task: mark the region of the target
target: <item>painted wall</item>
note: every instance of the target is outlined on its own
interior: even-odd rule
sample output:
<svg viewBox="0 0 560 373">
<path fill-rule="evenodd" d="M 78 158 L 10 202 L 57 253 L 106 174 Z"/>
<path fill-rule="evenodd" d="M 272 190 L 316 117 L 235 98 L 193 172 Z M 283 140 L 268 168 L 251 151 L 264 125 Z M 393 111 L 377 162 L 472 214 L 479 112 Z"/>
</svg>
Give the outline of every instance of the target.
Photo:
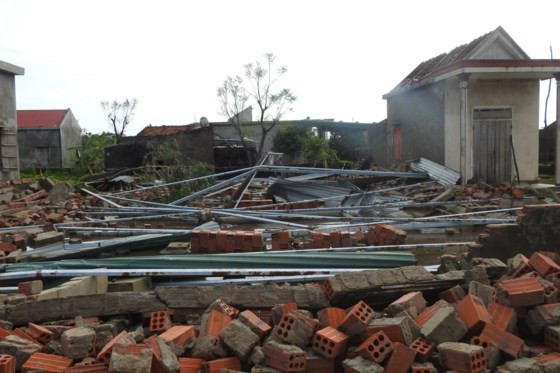
<svg viewBox="0 0 560 373">
<path fill-rule="evenodd" d="M 81 148 L 82 142 L 82 130 L 73 114 L 71 110 L 68 110 L 60 126 L 61 156 L 62 168 L 71 168 L 75 166 L 77 161 L 77 149 Z"/>
<path fill-rule="evenodd" d="M 0 69 L 0 127 L 0 136 L 2 143 L 8 142 L 11 146 L 4 148 L 0 148 L 2 152 L 0 160 L 0 181 L 5 181 L 19 178 L 19 164 L 18 159 L 17 136 L 16 104 L 15 87 L 15 74 Z"/>
<path fill-rule="evenodd" d="M 515 154 L 519 170 L 519 181 L 532 182 L 538 180 L 538 125 L 539 103 L 539 82 L 535 80 L 488 80 L 470 79 L 468 87 L 468 100 L 467 121 L 469 125 L 467 131 L 467 180 L 473 177 L 473 171 L 472 114 L 474 109 L 489 108 L 512 107 L 513 113 L 512 134 Z M 459 79 L 453 78 L 446 81 L 445 94 L 446 107 L 445 112 L 445 140 L 446 144 L 445 155 L 445 166 L 456 170 L 460 170 L 460 98 Z M 515 176 L 515 169 L 510 173 Z"/>
<path fill-rule="evenodd" d="M 401 141 L 402 145 L 401 160 L 406 161 L 423 157 L 441 164 L 445 161 L 444 142 L 444 83 L 442 82 L 409 91 L 405 93 L 387 99 L 387 112 L 388 110 L 386 140 L 388 145 L 387 150 L 388 167 L 395 161 L 393 154 L 393 127 L 400 126 L 401 130 Z"/>
</svg>

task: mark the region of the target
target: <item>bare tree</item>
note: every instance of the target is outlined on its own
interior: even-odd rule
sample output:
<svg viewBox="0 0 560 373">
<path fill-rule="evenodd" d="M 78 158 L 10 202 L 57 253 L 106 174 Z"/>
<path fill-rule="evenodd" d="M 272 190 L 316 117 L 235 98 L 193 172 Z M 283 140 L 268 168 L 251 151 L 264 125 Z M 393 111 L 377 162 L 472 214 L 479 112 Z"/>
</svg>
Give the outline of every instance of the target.
<svg viewBox="0 0 560 373">
<path fill-rule="evenodd" d="M 275 62 L 276 58 L 273 53 L 267 53 L 263 64 L 259 61 L 244 65 L 244 76 L 227 77 L 223 84 L 217 91 L 221 106 L 221 113 L 229 118 L 245 146 L 244 140 L 247 124 L 240 115 L 248 103 L 255 103 L 259 110 L 259 114 L 257 122 L 261 130 L 261 134 L 257 154 L 258 159 L 262 158 L 265 141 L 269 133 L 279 122 L 285 113 L 293 110 L 292 105 L 297 99 L 294 93 L 288 88 L 276 88 L 278 81 L 289 70 L 284 66 L 275 69 Z"/>
<path fill-rule="evenodd" d="M 102 101 L 101 106 L 106 115 L 115 135 L 115 143 L 119 143 L 134 117 L 134 112 L 139 101 L 135 98 L 131 100 L 127 99 L 121 102 L 115 100 L 111 102 L 107 101 Z"/>
</svg>

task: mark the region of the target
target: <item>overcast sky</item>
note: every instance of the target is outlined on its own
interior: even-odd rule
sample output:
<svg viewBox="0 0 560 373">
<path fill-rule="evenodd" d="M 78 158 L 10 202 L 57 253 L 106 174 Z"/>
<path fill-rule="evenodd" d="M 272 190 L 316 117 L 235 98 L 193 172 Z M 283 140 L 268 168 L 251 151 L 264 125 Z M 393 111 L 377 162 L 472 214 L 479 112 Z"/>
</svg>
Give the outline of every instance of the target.
<svg viewBox="0 0 560 373">
<path fill-rule="evenodd" d="M 288 67 L 288 72 L 280 83 L 294 91 L 297 97 L 293 112 L 287 114 L 284 119 L 329 118 L 339 121 L 377 122 L 386 118 L 386 102 L 381 97 L 393 88 L 419 63 L 471 41 L 501 25 L 531 58 L 550 58 L 551 45 L 556 58 L 560 58 L 560 30 L 557 19 L 560 3 L 556 0 L 531 2 L 475 0 L 464 2 L 425 0 L 360 1 L 262 0 L 151 1 L 99 0 L 0 0 L 0 60 L 25 68 L 25 75 L 16 78 L 17 109 L 71 109 L 83 128 L 94 133 L 111 130 L 100 107 L 100 101 L 130 98 L 139 99 L 135 118 L 127 134 L 134 135 L 147 125 L 179 125 L 192 123 L 204 115 L 211 121 L 222 121 L 216 91 L 227 75 L 242 75 L 244 63 L 257 61 L 267 52 L 274 52 L 279 64 Z M 555 121 L 555 83 L 553 83 L 548 123 Z M 543 83 L 541 91 L 542 108 L 549 83 Z"/>
</svg>

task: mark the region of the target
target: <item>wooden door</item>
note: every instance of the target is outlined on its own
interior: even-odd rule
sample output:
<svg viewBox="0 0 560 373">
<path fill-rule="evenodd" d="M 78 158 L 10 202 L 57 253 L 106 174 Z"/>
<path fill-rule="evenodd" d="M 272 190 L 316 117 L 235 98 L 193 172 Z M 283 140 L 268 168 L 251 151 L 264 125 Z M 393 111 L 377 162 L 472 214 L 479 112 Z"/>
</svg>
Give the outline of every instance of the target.
<svg viewBox="0 0 560 373">
<path fill-rule="evenodd" d="M 511 139 L 512 117 L 512 108 L 501 108 L 499 109 L 475 109 L 473 116 L 473 167 L 474 179 L 477 181 L 482 181 L 493 184 L 511 183 L 512 161 Z"/>
</svg>

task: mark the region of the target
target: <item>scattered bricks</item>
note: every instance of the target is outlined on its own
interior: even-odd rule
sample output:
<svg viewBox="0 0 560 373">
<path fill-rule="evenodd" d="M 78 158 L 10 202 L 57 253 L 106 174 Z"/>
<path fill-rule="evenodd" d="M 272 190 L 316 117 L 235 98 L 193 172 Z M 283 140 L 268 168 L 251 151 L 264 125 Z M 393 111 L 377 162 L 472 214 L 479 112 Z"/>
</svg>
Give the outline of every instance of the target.
<svg viewBox="0 0 560 373">
<path fill-rule="evenodd" d="M 560 272 L 560 266 L 554 262 L 551 258 L 542 254 L 538 252 L 534 252 L 529 259 L 529 265 L 537 271 L 542 277 L 546 277 L 554 273 Z"/>
<path fill-rule="evenodd" d="M 525 323 L 529 328 L 532 334 L 536 336 L 542 332 L 546 326 L 553 325 L 560 325 L 560 303 L 555 303 L 553 304 L 549 304 L 537 306 L 533 309 L 529 310 L 526 318 L 525 319 Z"/>
<path fill-rule="evenodd" d="M 152 312 L 150 315 L 150 332 L 158 332 L 167 330 L 171 328 L 172 322 L 169 311 L 161 311 L 157 312 Z"/>
<path fill-rule="evenodd" d="M 262 349 L 265 356 L 265 360 L 267 365 L 285 372 L 304 372 L 306 369 L 306 365 L 307 355 L 305 351 L 296 346 L 283 344 L 273 341 L 269 341 Z"/>
<path fill-rule="evenodd" d="M 503 330 L 507 331 L 511 333 L 514 331 L 517 325 L 517 314 L 513 308 L 508 306 L 497 303 L 493 301 L 488 305 L 488 311 L 492 319 L 492 324 Z"/>
<path fill-rule="evenodd" d="M 511 306 L 515 308 L 529 306 L 538 305 L 544 303 L 544 288 L 537 279 L 533 277 L 527 278 L 518 278 L 501 281 L 497 286 L 496 301 L 499 303 Z"/>
<path fill-rule="evenodd" d="M 439 294 L 439 298 L 449 303 L 456 303 L 458 302 L 465 297 L 466 294 L 464 290 L 460 285 L 457 285 L 453 287 L 444 291 Z"/>
<path fill-rule="evenodd" d="M 405 243 L 406 236 L 406 232 L 391 225 L 383 224 L 376 224 L 373 228 L 377 243 L 377 245 L 401 245 Z"/>
<path fill-rule="evenodd" d="M 453 370 L 466 373 L 474 373 L 483 372 L 487 366 L 487 361 L 485 352 L 482 347 L 456 342 L 446 342 L 438 345 L 439 359 L 442 366 L 449 370 Z"/>
<path fill-rule="evenodd" d="M 284 315 L 288 314 L 289 312 L 297 310 L 297 304 L 293 302 L 292 303 L 282 304 L 274 306 L 271 311 L 272 315 L 272 320 L 275 325 L 277 325 L 280 321 Z"/>
<path fill-rule="evenodd" d="M 342 363 L 343 368 L 345 373 L 381 373 L 385 372 L 384 368 L 380 365 L 370 360 L 366 360 L 360 356 L 358 356 L 351 359 L 345 359 Z"/>
<path fill-rule="evenodd" d="M 145 372 L 151 372 L 153 355 L 153 351 L 151 347 L 146 344 L 134 344 L 126 345 L 116 344 L 112 350 L 109 367 L 110 372 L 128 373 Z"/>
<path fill-rule="evenodd" d="M 437 344 L 449 341 L 456 342 L 463 338 L 468 330 L 464 323 L 458 315 L 453 307 L 443 307 L 436 312 L 421 328 L 421 333 L 425 336 L 427 340 L 434 342 Z"/>
<path fill-rule="evenodd" d="M 305 373 L 335 373 L 335 360 L 333 359 L 315 356 L 307 356 L 306 363 L 306 368 Z"/>
<path fill-rule="evenodd" d="M 152 361 L 151 372 L 176 372 L 180 370 L 179 362 L 177 357 L 171 349 L 160 337 L 154 335 L 145 340 L 145 343 L 151 347 L 153 352 Z"/>
<path fill-rule="evenodd" d="M 41 343 L 44 344 L 48 343 L 53 337 L 54 333 L 46 328 L 39 325 L 33 323 L 29 323 L 25 331 L 36 340 Z"/>
<path fill-rule="evenodd" d="M 0 328 L 0 341 L 4 339 L 8 336 L 11 335 L 10 331 L 7 330 L 3 328 Z"/>
<path fill-rule="evenodd" d="M 104 364 L 109 365 L 111 357 L 112 350 L 115 345 L 130 345 L 135 343 L 134 339 L 125 331 L 122 331 L 108 342 L 98 354 L 96 360 Z"/>
<path fill-rule="evenodd" d="M 43 348 L 43 344 L 42 344 L 20 328 L 15 328 L 12 332 L 13 335 L 26 340 L 37 345 L 41 347 L 41 349 Z"/>
<path fill-rule="evenodd" d="M 33 280 L 35 281 L 30 281 L 22 282 L 18 283 L 18 293 L 28 295 L 32 295 L 39 294 L 43 289 L 43 282 L 40 280 Z"/>
<path fill-rule="evenodd" d="M 378 331 L 380 332 L 375 333 L 370 336 L 361 344 L 356 348 L 355 352 L 361 356 L 365 358 L 373 361 L 379 363 L 386 359 L 393 351 L 393 345 L 387 336 L 383 331 Z"/>
<path fill-rule="evenodd" d="M 37 192 L 29 195 L 23 198 L 23 201 L 26 202 L 31 202 L 44 197 L 48 195 L 48 192 L 45 190 L 41 190 Z"/>
<path fill-rule="evenodd" d="M 545 302 L 546 304 L 557 303 L 559 299 L 560 292 L 559 292 L 558 288 L 551 286 L 547 286 L 549 287 L 545 287 L 544 298 L 545 298 Z"/>
<path fill-rule="evenodd" d="M 177 356 L 181 356 L 187 348 L 192 346 L 196 338 L 196 335 L 194 327 L 189 325 L 177 325 L 172 327 L 160 335 L 160 337 L 174 352 Z"/>
<path fill-rule="evenodd" d="M 335 358 L 345 353 L 349 338 L 347 335 L 331 327 L 327 327 L 316 332 L 313 338 L 312 345 L 313 351 L 327 358 Z"/>
<path fill-rule="evenodd" d="M 0 372 L 3 373 L 15 373 L 16 371 L 16 358 L 10 355 L 3 354 L 1 355 L 0 356 Z"/>
<path fill-rule="evenodd" d="M 191 358 L 181 357 L 179 359 L 180 373 L 197 373 L 199 369 L 202 365 L 204 362 L 204 360 L 195 358 Z"/>
<path fill-rule="evenodd" d="M 284 342 L 304 348 L 309 344 L 314 332 L 314 327 L 313 320 L 295 311 L 293 311 L 288 314 L 283 316 L 278 325 L 275 326 L 273 330 L 273 335 L 277 338 Z"/>
<path fill-rule="evenodd" d="M 498 347 L 500 351 L 514 358 L 519 358 L 523 350 L 524 345 L 524 341 L 520 338 L 504 330 L 499 328 L 492 324 L 486 324 L 480 335 L 480 339 L 489 343 L 493 344 Z"/>
<path fill-rule="evenodd" d="M 407 312 L 411 317 L 415 317 L 426 308 L 427 303 L 423 296 L 422 292 L 419 291 L 415 292 L 410 292 L 402 296 L 387 307 L 386 310 L 392 317 L 396 315 L 403 311 Z"/>
<path fill-rule="evenodd" d="M 491 323 L 491 317 L 489 313 L 481 299 L 471 294 L 467 294 L 461 301 L 456 304 L 455 309 L 460 318 L 461 318 L 469 330 L 479 330 L 483 327 L 484 323 Z"/>
<path fill-rule="evenodd" d="M 416 338 L 420 337 L 420 330 L 419 328 L 408 314 L 402 316 L 391 318 L 380 318 L 371 320 L 366 329 L 368 336 L 380 331 L 384 332 L 392 342 L 399 342 L 409 346 Z"/>
<path fill-rule="evenodd" d="M 218 338 L 222 330 L 231 322 L 231 318 L 227 315 L 221 312 L 214 310 L 210 310 L 210 312 L 205 312 L 202 317 L 200 329 L 200 335 L 203 336 L 209 335 Z"/>
<path fill-rule="evenodd" d="M 0 242 L 0 252 L 4 252 L 6 254 L 10 253 L 16 250 L 17 248 L 15 244 Z"/>
<path fill-rule="evenodd" d="M 544 342 L 545 346 L 549 347 L 556 351 L 560 351 L 560 326 L 547 326 L 544 330 Z"/>
<path fill-rule="evenodd" d="M 433 364 L 429 363 L 412 363 L 410 373 L 437 373 L 437 370 Z"/>
<path fill-rule="evenodd" d="M 477 281 L 470 281 L 468 288 L 468 293 L 474 295 L 481 299 L 485 306 L 487 308 L 494 298 L 495 294 L 495 289 L 491 286 L 483 284 Z"/>
<path fill-rule="evenodd" d="M 109 372 L 108 367 L 102 364 L 98 363 L 99 364 L 83 365 L 79 365 L 77 364 L 64 370 L 64 373 L 107 373 Z"/>
<path fill-rule="evenodd" d="M 23 364 L 22 368 L 22 372 L 29 372 L 38 371 L 48 373 L 63 373 L 65 369 L 71 366 L 73 362 L 72 359 L 60 356 L 55 355 L 36 352 L 31 355 L 27 361 Z"/>
<path fill-rule="evenodd" d="M 223 313 L 229 316 L 230 318 L 235 319 L 240 311 L 235 308 L 226 304 L 222 299 L 217 299 L 209 305 L 208 309 L 213 310 L 215 310 Z"/>
<path fill-rule="evenodd" d="M 62 333 L 60 343 L 61 341 L 61 347 L 60 351 L 62 355 L 72 359 L 82 359 L 94 355 L 96 346 L 95 339 L 96 335 L 94 329 L 87 327 L 76 327 L 68 330 Z"/>
<path fill-rule="evenodd" d="M 415 358 L 416 352 L 415 350 L 399 342 L 395 342 L 393 345 L 393 351 L 387 362 L 386 367 L 386 373 L 408 373 Z"/>
<path fill-rule="evenodd" d="M 227 357 L 229 358 L 224 358 L 205 362 L 201 365 L 200 370 L 201 373 L 220 373 L 223 369 L 240 370 L 241 368 L 241 362 L 238 358 L 232 357 Z"/>
<path fill-rule="evenodd" d="M 427 308 L 417 316 L 414 320 L 419 327 L 421 327 L 443 307 L 447 307 L 450 305 L 444 300 L 442 300 L 435 303 L 429 307 Z"/>
<path fill-rule="evenodd" d="M 217 337 L 208 335 L 206 336 L 200 336 L 196 339 L 193 347 L 191 351 L 191 356 L 195 358 L 199 358 L 205 360 L 211 360 L 216 359 L 216 355 L 213 350 L 219 345 L 219 341 Z"/>
<path fill-rule="evenodd" d="M 272 232 L 271 235 L 271 247 L 272 251 L 289 250 L 290 248 L 290 233 L 287 231 L 279 231 L 277 232 Z"/>
<path fill-rule="evenodd" d="M 246 310 L 238 314 L 237 319 L 242 323 L 251 329 L 251 331 L 257 335 L 261 341 L 269 334 L 272 329 L 272 327 L 265 322 L 251 311 L 250 310 Z"/>
<path fill-rule="evenodd" d="M 251 331 L 251 329 L 238 320 L 233 320 L 221 331 L 220 336 L 222 342 L 226 347 L 230 351 L 237 357 L 244 361 L 248 357 L 252 350 L 259 342 L 259 336 Z"/>
<path fill-rule="evenodd" d="M 341 308 L 333 307 L 327 307 L 317 312 L 317 316 L 321 327 L 324 328 L 328 326 L 335 328 L 339 326 L 346 316 L 345 310 Z"/>
<path fill-rule="evenodd" d="M 511 270 L 510 270 L 509 274 L 511 278 L 516 278 L 520 276 L 533 270 L 533 269 L 529 264 L 529 259 L 525 257 L 525 256 L 521 254 L 517 254 L 517 255 L 513 257 L 510 261 Z"/>
<path fill-rule="evenodd" d="M 435 344 L 431 343 L 422 337 L 419 337 L 413 341 L 409 346 L 416 351 L 416 359 L 423 362 L 427 361 L 433 354 L 435 350 Z"/>
<path fill-rule="evenodd" d="M 0 354 L 5 354 L 13 356 L 16 358 L 16 370 L 20 370 L 24 362 L 27 361 L 32 354 L 41 350 L 41 347 L 35 343 L 26 340 L 14 335 L 9 335 L 0 341 Z"/>
<path fill-rule="evenodd" d="M 54 231 L 50 232 L 42 232 L 37 234 L 33 239 L 33 247 L 37 248 L 45 246 L 49 244 L 55 243 L 58 242 L 63 242 L 65 237 L 64 232 L 59 232 Z"/>
<path fill-rule="evenodd" d="M 360 301 L 350 309 L 347 313 L 345 317 L 340 324 L 337 329 L 346 334 L 350 337 L 351 341 L 356 339 L 360 339 L 365 333 L 366 328 L 370 321 L 374 316 L 374 310 L 370 307 L 363 301 Z"/>
</svg>

